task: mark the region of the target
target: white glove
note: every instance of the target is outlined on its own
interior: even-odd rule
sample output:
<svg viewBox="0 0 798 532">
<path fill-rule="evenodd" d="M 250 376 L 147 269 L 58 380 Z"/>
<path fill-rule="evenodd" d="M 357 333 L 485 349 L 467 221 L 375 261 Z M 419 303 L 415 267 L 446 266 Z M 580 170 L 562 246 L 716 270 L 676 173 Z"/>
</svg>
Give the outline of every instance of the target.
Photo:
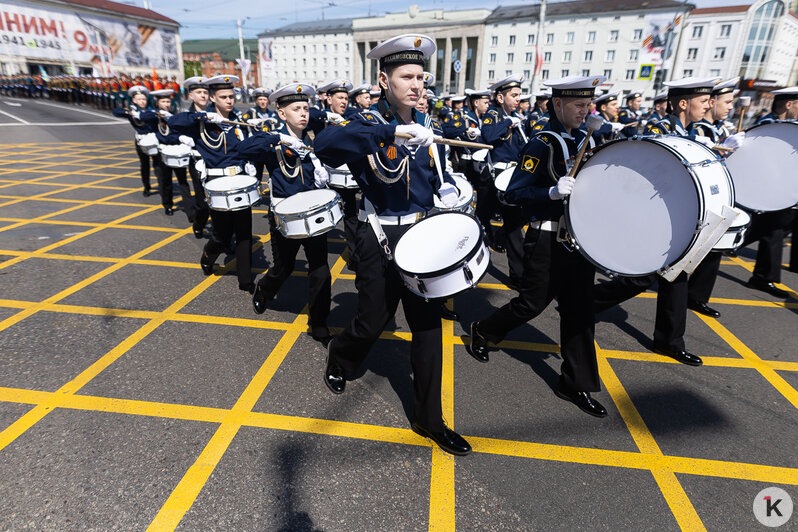
<svg viewBox="0 0 798 532">
<path fill-rule="evenodd" d="M 396 145 L 405 145 L 427 147 L 433 144 L 434 136 L 431 130 L 419 124 L 415 123 L 413 124 L 396 126 L 395 133 L 405 133 L 413 135 L 413 138 L 408 139 L 397 137 L 396 140 Z"/>
<path fill-rule="evenodd" d="M 730 131 L 734 130 L 738 127 L 735 124 L 729 121 L 724 121 L 722 125 L 725 128 Z"/>
<path fill-rule="evenodd" d="M 173 116 L 172 113 L 169 112 L 165 110 L 159 110 L 158 113 L 161 117 L 167 118 L 167 119 Z"/>
<path fill-rule="evenodd" d="M 457 203 L 459 196 L 459 191 L 455 185 L 448 183 L 443 183 L 438 190 L 438 195 L 441 201 L 446 208 L 454 207 Z"/>
<path fill-rule="evenodd" d="M 480 135 L 481 135 L 481 131 L 479 128 L 475 127 L 471 127 L 467 129 L 466 133 L 472 138 L 474 138 Z"/>
<path fill-rule="evenodd" d="M 178 138 L 179 142 L 183 144 L 191 147 L 195 147 L 195 144 L 194 139 L 185 135 L 180 135 Z"/>
<path fill-rule="evenodd" d="M 251 162 L 247 162 L 244 166 L 244 169 L 247 175 L 254 177 L 256 176 L 256 170 L 255 166 Z"/>
<path fill-rule="evenodd" d="M 617 132 L 622 130 L 625 126 L 624 124 L 616 122 L 610 122 L 611 127 L 613 132 Z"/>
<path fill-rule="evenodd" d="M 344 122 L 345 120 L 343 116 L 337 113 L 327 111 L 326 114 L 327 119 L 329 122 L 337 124 L 338 123 Z"/>
<path fill-rule="evenodd" d="M 139 111 L 134 109 L 134 110 L 129 111 L 129 115 L 134 118 L 137 119 L 141 118 L 140 117 L 140 113 Z"/>
<path fill-rule="evenodd" d="M 252 118 L 254 119 L 249 119 L 245 122 L 251 126 L 258 126 L 262 124 L 265 120 L 266 119 L 256 118 Z"/>
<path fill-rule="evenodd" d="M 304 144 L 298 138 L 281 133 L 279 135 L 281 144 L 282 143 L 288 144 L 288 147 L 299 153 L 304 152 L 306 148 Z"/>
<path fill-rule="evenodd" d="M 511 126 L 509 127 L 517 127 L 522 123 L 522 119 L 514 116 L 510 116 L 509 118 L 512 122 Z"/>
<path fill-rule="evenodd" d="M 695 141 L 702 144 L 711 149 L 715 144 L 713 140 L 711 138 L 700 135 L 696 135 L 693 139 Z"/>
<path fill-rule="evenodd" d="M 224 118 L 221 114 L 211 112 L 207 112 L 205 115 L 205 120 L 212 123 L 216 124 L 220 124 L 224 122 Z"/>
<path fill-rule="evenodd" d="M 322 167 L 314 168 L 314 181 L 316 188 L 325 188 L 329 180 L 329 175 L 326 169 Z"/>
<path fill-rule="evenodd" d="M 728 148 L 732 149 L 736 149 L 740 148 L 743 144 L 745 137 L 745 132 L 740 132 L 726 138 L 721 145 Z"/>
<path fill-rule="evenodd" d="M 561 200 L 572 193 L 575 181 L 574 178 L 566 175 L 559 179 L 556 186 L 551 187 L 549 190 L 549 197 L 553 200 Z"/>
</svg>

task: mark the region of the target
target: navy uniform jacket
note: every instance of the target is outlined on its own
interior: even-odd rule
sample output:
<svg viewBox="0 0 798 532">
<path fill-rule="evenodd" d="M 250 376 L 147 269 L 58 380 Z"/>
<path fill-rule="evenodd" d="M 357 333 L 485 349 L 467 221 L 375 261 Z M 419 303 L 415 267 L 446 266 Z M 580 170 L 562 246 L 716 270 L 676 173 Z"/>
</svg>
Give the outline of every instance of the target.
<svg viewBox="0 0 798 532">
<path fill-rule="evenodd" d="M 524 122 L 524 130 L 528 137 L 530 137 L 535 133 L 534 126 L 540 121 L 544 119 L 548 119 L 549 117 L 548 113 L 544 113 L 539 111 L 536 109 L 528 113 Z"/>
<path fill-rule="evenodd" d="M 241 115 L 244 122 L 250 119 L 254 119 L 259 118 L 267 121 L 262 123 L 260 127 L 256 130 L 261 131 L 271 131 L 272 129 L 273 120 L 275 120 L 275 116 L 268 108 L 263 111 L 256 106 L 249 109 Z M 256 129 L 252 127 L 249 127 L 250 133 L 254 133 Z"/>
<path fill-rule="evenodd" d="M 179 135 L 185 135 L 191 137 L 195 143 L 195 149 L 201 154 L 207 168 L 224 168 L 232 166 L 243 166 L 247 159 L 238 151 L 238 147 L 247 137 L 247 133 L 242 126 L 227 124 L 213 124 L 205 122 L 202 118 L 206 116 L 204 112 L 183 112 L 173 115 L 166 123 Z M 203 129 L 211 144 L 221 140 L 220 135 L 224 136 L 225 141 L 218 149 L 208 144 L 201 133 Z M 229 119 L 235 121 L 239 121 L 242 119 L 234 109 L 230 114 Z M 257 142 L 259 135 L 251 137 L 252 142 Z"/>
<path fill-rule="evenodd" d="M 620 123 L 627 124 L 640 121 L 640 116 L 629 108 L 624 106 L 619 112 L 618 116 L 618 120 Z M 638 126 L 628 126 L 620 131 L 627 137 L 631 137 L 638 134 Z"/>
<path fill-rule="evenodd" d="M 768 114 L 756 120 L 755 125 L 765 124 L 772 123 L 779 121 L 779 119 L 772 113 L 768 113 Z"/>
<path fill-rule="evenodd" d="M 520 205 L 530 221 L 543 220 L 558 220 L 564 212 L 563 200 L 552 200 L 549 196 L 549 189 L 556 184 L 558 179 L 567 173 L 566 160 L 577 153 L 582 142 L 588 141 L 586 131 L 579 129 L 573 132 L 574 136 L 569 135 L 556 117 L 552 115 L 541 132 L 536 134 L 521 150 L 518 161 L 504 196 L 511 203 Z M 565 142 L 569 153 L 564 153 L 561 145 L 555 136 L 546 132 L 557 133 Z"/>
<path fill-rule="evenodd" d="M 722 127 L 722 121 L 718 121 L 715 125 L 704 118 L 699 121 L 691 123 L 689 130 L 697 135 L 703 136 L 711 139 L 717 143 L 724 135 L 725 130 L 721 131 L 718 127 Z"/>
<path fill-rule="evenodd" d="M 154 110 L 149 110 L 141 112 L 140 117 L 141 121 L 146 123 L 153 129 L 160 144 L 173 145 L 180 144 L 179 138 L 179 133 L 169 127 L 166 119 L 159 115 L 158 111 Z"/>
<path fill-rule="evenodd" d="M 483 119 L 481 128 L 482 134 L 482 142 L 493 145 L 494 149 L 490 153 L 491 159 L 494 163 L 499 162 L 512 162 L 518 160 L 518 156 L 521 150 L 526 143 L 521 132 L 518 128 L 511 128 L 512 122 L 501 108 L 490 107 Z"/>
<path fill-rule="evenodd" d="M 376 110 L 364 110 L 354 115 L 350 121 L 326 128 L 317 135 L 314 143 L 315 153 L 322 162 L 334 168 L 346 163 L 358 183 L 364 196 L 372 203 L 378 215 L 400 216 L 428 211 L 434 206 L 433 196 L 437 193 L 440 182 L 431 152 L 437 149 L 445 181 L 454 184 L 445 169 L 445 151 L 443 145 L 434 144 L 427 148 L 409 149 L 407 145 L 396 146 L 394 134 L 398 123 L 386 103 L 381 107 L 382 115 Z M 440 124 L 414 109 L 414 120 L 422 125 L 429 124 L 435 134 L 442 135 Z M 405 171 L 397 172 L 402 169 L 405 159 L 407 166 Z M 381 177 L 372 169 L 372 161 Z M 384 183 L 383 178 L 396 182 Z"/>
<path fill-rule="evenodd" d="M 643 134 L 648 135 L 666 135 L 670 134 L 687 137 L 693 137 L 696 135 L 695 131 L 688 131 L 676 116 L 671 115 L 671 116 L 666 117 L 654 124 L 652 123 L 647 124 Z"/>
<path fill-rule="evenodd" d="M 601 127 L 594 131 L 593 132 L 593 138 L 597 145 L 601 145 L 607 143 L 615 138 L 611 124 L 612 122 L 606 116 L 599 114 L 599 115 L 604 121 Z"/>
<path fill-rule="evenodd" d="M 127 118 L 137 133 L 142 135 L 154 132 L 153 128 L 150 124 L 129 115 L 129 111 L 138 111 L 142 113 L 150 111 L 154 112 L 156 110 L 149 106 L 144 109 L 140 108 L 135 104 L 131 103 L 129 108 L 115 108 L 112 112 L 113 115 L 119 117 Z"/>
<path fill-rule="evenodd" d="M 661 116 L 657 113 L 656 112 L 652 112 L 649 116 L 647 120 L 649 124 L 655 124 L 661 120 L 667 118 L 667 116 Z"/>
</svg>

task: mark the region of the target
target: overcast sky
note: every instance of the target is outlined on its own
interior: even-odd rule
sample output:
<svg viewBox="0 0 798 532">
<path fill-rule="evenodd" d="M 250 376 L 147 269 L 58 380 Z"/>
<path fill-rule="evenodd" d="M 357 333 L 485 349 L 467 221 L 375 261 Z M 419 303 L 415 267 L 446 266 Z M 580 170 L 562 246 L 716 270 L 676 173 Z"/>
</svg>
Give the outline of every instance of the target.
<svg viewBox="0 0 798 532">
<path fill-rule="evenodd" d="M 227 0 L 221 2 L 189 0 L 151 0 L 152 9 L 182 23 L 181 34 L 183 39 L 224 38 L 238 38 L 236 19 L 250 17 L 244 24 L 244 38 L 253 38 L 266 29 L 274 29 L 298 21 L 308 21 L 321 19 L 323 14 L 325 18 L 363 17 L 401 11 L 413 3 L 418 4 L 421 9 L 443 9 L 494 8 L 500 5 L 513 5 L 524 4 L 524 0 L 417 0 L 410 2 L 399 2 L 392 0 Z M 752 3 L 744 0 L 688 0 L 697 7 L 706 7 Z M 142 6 L 144 0 L 129 0 L 124 3 Z"/>
</svg>

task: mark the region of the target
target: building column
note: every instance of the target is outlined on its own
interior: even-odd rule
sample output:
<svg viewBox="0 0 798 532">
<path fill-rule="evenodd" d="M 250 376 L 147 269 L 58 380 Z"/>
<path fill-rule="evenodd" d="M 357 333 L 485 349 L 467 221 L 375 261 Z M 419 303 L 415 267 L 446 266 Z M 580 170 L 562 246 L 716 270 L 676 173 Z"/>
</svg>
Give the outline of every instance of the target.
<svg viewBox="0 0 798 532">
<path fill-rule="evenodd" d="M 371 83 L 371 60 L 367 58 L 368 55 L 371 49 L 369 39 L 364 44 L 364 53 L 366 57 L 364 61 L 364 67 L 365 69 L 363 78 L 366 80 L 366 83 Z"/>
<path fill-rule="evenodd" d="M 451 63 L 452 45 L 450 37 L 446 37 L 446 41 L 444 59 L 445 64 L 444 65 L 442 85 L 442 91 L 447 92 L 451 92 L 451 87 L 449 86 L 449 82 L 451 75 Z"/>
<path fill-rule="evenodd" d="M 461 38 L 460 53 L 461 70 L 458 74 L 458 93 L 462 94 L 465 89 L 466 80 L 467 62 L 467 55 L 468 51 L 467 46 L 467 38 L 464 34 Z"/>
</svg>

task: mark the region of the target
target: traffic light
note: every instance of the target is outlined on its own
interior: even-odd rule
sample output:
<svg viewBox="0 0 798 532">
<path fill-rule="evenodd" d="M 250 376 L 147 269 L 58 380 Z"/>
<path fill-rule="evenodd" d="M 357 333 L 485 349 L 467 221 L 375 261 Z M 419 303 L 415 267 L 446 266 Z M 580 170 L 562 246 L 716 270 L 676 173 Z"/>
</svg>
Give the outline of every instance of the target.
<svg viewBox="0 0 798 532">
<path fill-rule="evenodd" d="M 662 88 L 664 79 L 665 71 L 666 70 L 660 69 L 655 72 L 654 79 L 654 92 L 659 92 Z"/>
</svg>

